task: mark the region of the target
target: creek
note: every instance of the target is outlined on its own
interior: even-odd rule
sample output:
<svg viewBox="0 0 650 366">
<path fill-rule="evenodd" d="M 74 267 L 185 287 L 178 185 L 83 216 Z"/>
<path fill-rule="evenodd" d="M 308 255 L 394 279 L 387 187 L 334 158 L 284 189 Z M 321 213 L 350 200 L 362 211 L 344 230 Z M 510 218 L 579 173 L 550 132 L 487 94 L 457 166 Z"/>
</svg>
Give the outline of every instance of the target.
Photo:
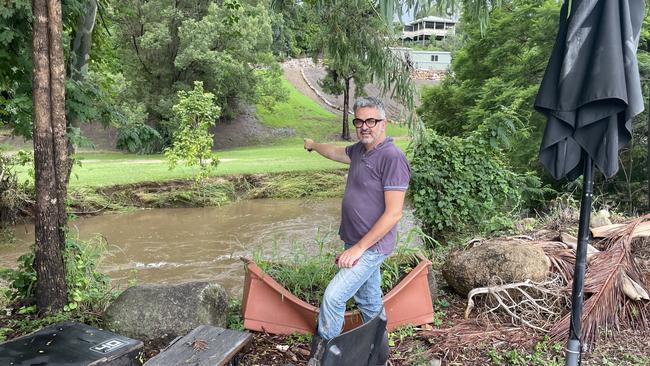
<svg viewBox="0 0 650 366">
<path fill-rule="evenodd" d="M 327 243 L 339 243 L 337 232 L 340 215 L 340 198 L 314 200 L 272 199 L 244 200 L 220 207 L 156 209 L 139 210 L 126 213 L 111 213 L 93 217 L 79 218 L 73 221 L 69 227 L 84 241 L 99 236 L 103 237 L 108 249 L 99 270 L 109 275 L 118 286 L 124 287 L 129 283 L 174 283 L 205 280 L 214 281 L 221 284 L 233 295 L 241 294 L 245 267 L 238 257 L 243 256 L 252 257 L 257 250 L 267 257 L 285 257 L 298 250 L 318 252 L 317 236 L 324 237 Z M 15 239 L 13 243 L 0 244 L 0 267 L 15 267 L 17 258 L 28 250 L 34 239 L 34 225 L 17 225 L 13 231 Z"/>
</svg>

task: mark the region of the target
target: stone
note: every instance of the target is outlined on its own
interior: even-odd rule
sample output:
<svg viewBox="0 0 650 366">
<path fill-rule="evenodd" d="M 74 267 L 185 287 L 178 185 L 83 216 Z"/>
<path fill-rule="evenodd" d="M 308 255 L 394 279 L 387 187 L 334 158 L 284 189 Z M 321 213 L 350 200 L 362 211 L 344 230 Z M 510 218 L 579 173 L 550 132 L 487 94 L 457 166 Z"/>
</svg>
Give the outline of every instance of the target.
<svg viewBox="0 0 650 366">
<path fill-rule="evenodd" d="M 593 228 L 604 226 L 611 225 L 612 223 L 610 219 L 611 216 L 610 212 L 606 209 L 601 209 L 601 210 L 591 216 L 590 222 L 590 226 Z"/>
<path fill-rule="evenodd" d="M 465 297 L 473 288 L 489 286 L 494 284 L 523 282 L 528 279 L 535 281 L 542 281 L 547 276 L 550 266 L 550 261 L 541 248 L 515 241 L 506 241 L 502 242 L 488 242 L 467 250 L 454 252 L 448 258 L 442 270 L 443 276 L 451 288 Z"/>
<path fill-rule="evenodd" d="M 196 327 L 203 324 L 221 327 L 226 327 L 229 301 L 228 296 L 223 287 L 215 283 L 207 282 L 190 282 L 176 285 L 156 284 L 139 285 L 126 289 L 108 308 L 103 315 L 105 327 L 116 333 L 125 335 L 134 339 L 151 340 L 164 337 L 172 337 L 183 336 Z"/>
</svg>

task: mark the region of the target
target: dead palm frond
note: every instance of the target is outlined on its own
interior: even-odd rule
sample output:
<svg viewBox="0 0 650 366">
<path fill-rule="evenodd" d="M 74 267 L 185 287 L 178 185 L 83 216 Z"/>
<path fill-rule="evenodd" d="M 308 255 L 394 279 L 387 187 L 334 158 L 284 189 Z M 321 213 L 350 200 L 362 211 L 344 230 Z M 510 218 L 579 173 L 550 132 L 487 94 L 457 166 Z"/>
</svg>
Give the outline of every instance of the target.
<svg viewBox="0 0 650 366">
<path fill-rule="evenodd" d="M 561 277 L 565 284 L 570 282 L 572 280 L 575 263 L 575 251 L 564 243 L 556 241 L 534 241 L 533 244 L 541 247 L 551 264 L 551 271 L 557 274 Z"/>
<path fill-rule="evenodd" d="M 646 327 L 645 302 L 631 300 L 623 289 L 632 285 L 642 292 L 648 293 L 648 289 L 638 266 L 634 260 L 631 251 L 631 243 L 638 226 L 650 222 L 650 215 L 646 215 L 612 232 L 607 239 L 604 251 L 595 253 L 591 255 L 585 278 L 584 292 L 586 300 L 583 305 L 582 320 L 582 343 L 587 344 L 594 344 L 598 337 L 600 331 L 605 331 L 607 336 L 610 330 L 619 330 L 622 325 L 633 327 L 637 326 Z M 571 313 L 567 315 L 554 325 L 550 332 L 551 341 L 564 341 L 568 335 Z"/>
</svg>

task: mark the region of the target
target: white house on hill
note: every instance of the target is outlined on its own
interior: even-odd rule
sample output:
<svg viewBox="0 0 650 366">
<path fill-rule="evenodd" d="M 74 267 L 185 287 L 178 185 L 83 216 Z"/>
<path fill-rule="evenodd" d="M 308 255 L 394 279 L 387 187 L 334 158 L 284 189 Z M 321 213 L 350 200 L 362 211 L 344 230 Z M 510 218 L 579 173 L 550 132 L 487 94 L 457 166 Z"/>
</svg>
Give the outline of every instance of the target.
<svg viewBox="0 0 650 366">
<path fill-rule="evenodd" d="M 437 40 L 441 40 L 449 35 L 455 34 L 456 21 L 451 19 L 434 16 L 428 16 L 428 17 L 417 19 L 404 25 L 402 33 L 400 37 L 403 41 L 424 41 L 429 40 L 433 37 Z"/>
</svg>

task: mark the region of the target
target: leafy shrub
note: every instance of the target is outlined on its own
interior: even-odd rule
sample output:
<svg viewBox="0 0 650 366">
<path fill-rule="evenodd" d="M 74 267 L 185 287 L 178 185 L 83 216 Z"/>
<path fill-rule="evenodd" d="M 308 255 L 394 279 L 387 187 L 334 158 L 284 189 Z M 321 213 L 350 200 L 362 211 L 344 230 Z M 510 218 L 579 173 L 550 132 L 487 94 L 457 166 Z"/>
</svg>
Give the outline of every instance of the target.
<svg viewBox="0 0 650 366">
<path fill-rule="evenodd" d="M 124 118 L 122 118 L 118 126 L 118 131 L 116 147 L 123 150 L 133 153 L 144 154 L 149 154 L 159 151 L 162 145 L 162 139 L 157 130 L 151 127 L 146 124 L 147 115 L 144 104 L 137 104 L 134 108 L 124 104 L 122 109 L 124 114 Z"/>
<path fill-rule="evenodd" d="M 422 143 L 415 151 L 411 163 L 412 170 L 411 193 L 416 216 L 422 223 L 426 231 L 438 234 L 457 232 L 471 225 L 480 230 L 489 231 L 498 229 L 509 223 L 508 212 L 518 207 L 525 193 L 538 192 L 540 183 L 538 179 L 512 172 L 499 154 L 486 143 L 481 143 L 471 138 L 449 137 L 442 136 L 428 130 Z"/>
<path fill-rule="evenodd" d="M 199 166 L 199 172 L 195 178 L 198 180 L 207 178 L 212 170 L 218 165 L 219 161 L 215 154 L 211 150 L 213 143 L 213 135 L 209 132 L 209 128 L 214 125 L 221 111 L 219 107 L 215 104 L 214 95 L 208 92 L 204 92 L 203 83 L 197 80 L 192 91 L 178 91 L 179 102 L 173 106 L 173 112 L 179 123 L 178 129 L 174 132 L 172 146 L 164 150 L 171 170 L 182 160 L 188 166 Z"/>
<path fill-rule="evenodd" d="M 18 184 L 16 176 L 11 163 L 11 158 L 4 155 L 0 149 L 0 226 L 7 224 L 12 224 L 15 220 L 17 211 L 16 209 L 18 204 L 17 200 L 17 196 L 15 193 L 18 189 Z"/>
<path fill-rule="evenodd" d="M 33 160 L 33 152 L 20 151 L 10 156 L 4 154 L 0 148 L 0 228 L 8 224 L 10 225 L 14 223 L 20 211 L 26 203 L 28 199 L 28 192 L 31 187 L 29 183 L 21 184 L 18 180 L 15 169 L 18 166 L 24 166 L 30 164 Z M 29 172 L 33 175 L 33 170 Z"/>
<path fill-rule="evenodd" d="M 66 277 L 68 301 L 64 308 L 65 311 L 92 312 L 97 313 L 103 310 L 110 299 L 110 281 L 109 277 L 96 271 L 105 249 L 105 244 L 101 239 L 85 242 L 73 237 L 66 239 L 66 246 L 64 254 L 66 270 Z M 19 257 L 18 269 L 4 269 L 0 272 L 0 276 L 9 282 L 8 299 L 29 302 L 34 299 L 37 279 L 34 263 L 35 255 L 33 250 Z M 23 309 L 36 309 L 32 305 Z"/>
</svg>

